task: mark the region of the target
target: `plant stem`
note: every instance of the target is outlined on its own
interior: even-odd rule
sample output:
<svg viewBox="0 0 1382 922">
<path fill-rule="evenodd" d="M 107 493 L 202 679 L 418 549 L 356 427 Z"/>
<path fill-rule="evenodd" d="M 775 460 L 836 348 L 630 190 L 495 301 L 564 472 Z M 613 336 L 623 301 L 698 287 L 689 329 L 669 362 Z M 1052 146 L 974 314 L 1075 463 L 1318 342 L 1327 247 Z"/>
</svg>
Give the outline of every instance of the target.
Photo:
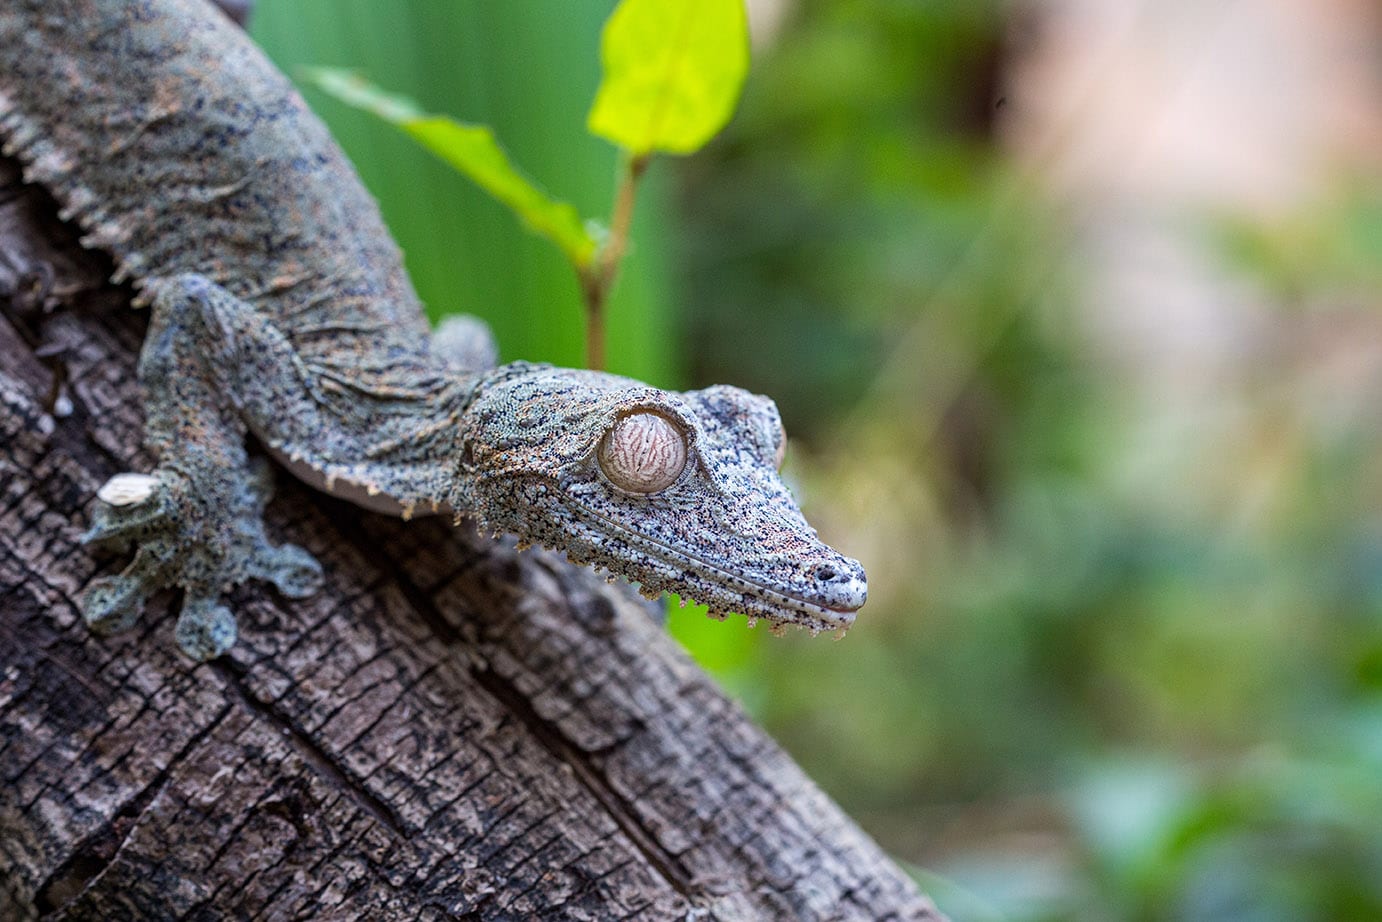
<svg viewBox="0 0 1382 922">
<path fill-rule="evenodd" d="M 581 290 L 586 309 L 586 365 L 593 370 L 603 370 L 605 365 L 604 332 L 604 308 L 618 275 L 619 266 L 627 250 L 636 196 L 637 184 L 647 167 L 650 157 L 646 154 L 626 158 L 613 206 L 608 239 L 591 264 L 579 271 Z"/>
</svg>

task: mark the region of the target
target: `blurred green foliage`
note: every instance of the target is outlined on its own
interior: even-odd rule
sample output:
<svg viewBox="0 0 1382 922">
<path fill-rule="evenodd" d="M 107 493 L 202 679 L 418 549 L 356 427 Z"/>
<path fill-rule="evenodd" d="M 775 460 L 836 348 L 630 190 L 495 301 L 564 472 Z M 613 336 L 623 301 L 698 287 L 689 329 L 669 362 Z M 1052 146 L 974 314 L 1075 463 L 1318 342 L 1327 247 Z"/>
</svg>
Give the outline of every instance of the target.
<svg viewBox="0 0 1382 922">
<path fill-rule="evenodd" d="M 1293 214 L 1271 221 L 1226 214 L 1218 224 L 1217 245 L 1228 261 L 1251 276 L 1265 282 L 1280 303 L 1294 307 L 1318 292 L 1345 287 L 1355 290 L 1382 291 L 1382 192 L 1356 181 L 1343 182 L 1327 201 L 1316 203 Z"/>
<path fill-rule="evenodd" d="M 1013 33 L 1011 6 L 984 1 L 801 0 L 772 49 L 756 58 L 739 118 L 684 175 L 682 250 L 691 309 L 684 321 L 696 381 L 727 380 L 773 394 L 795 439 L 788 457 L 812 519 L 833 544 L 858 554 L 870 571 L 871 600 L 848 639 L 835 644 L 718 631 L 703 657 L 820 782 L 896 854 L 924 868 L 918 879 L 956 919 L 1382 919 L 1382 428 L 1375 413 L 1320 412 L 1279 392 L 1289 367 L 1263 367 L 1261 388 L 1161 422 L 1151 445 L 1138 403 L 1093 353 L 1072 309 L 1083 282 L 1063 220 L 1048 211 L 1001 144 L 1001 70 Z M 1305 309 L 1340 290 L 1339 311 L 1376 306 L 1382 237 L 1374 195 L 1343 182 L 1337 200 L 1282 223 L 1205 215 L 1204 251 L 1254 282 L 1272 302 Z M 677 618 L 673 627 L 700 640 L 711 632 Z"/>
<path fill-rule="evenodd" d="M 668 385 L 732 382 L 776 397 L 792 437 L 787 471 L 824 538 L 865 561 L 872 597 L 847 639 L 777 638 L 674 610 L 672 628 L 822 784 L 916 875 L 956 921 L 1066 919 L 1349 920 L 1382 918 L 1382 435 L 1373 398 L 1340 391 L 1338 369 L 1308 388 L 1310 353 L 1285 350 L 1221 402 L 1155 418 L 1095 354 L 1073 309 L 1083 282 L 1064 221 L 1048 209 L 1000 144 L 1001 76 L 1013 11 L 995 0 L 799 0 L 773 44 L 757 53 L 740 112 L 723 135 L 675 176 L 680 219 L 649 198 L 611 324 L 616 368 Z M 519 161 L 588 214 L 604 213 L 614 161 L 580 124 L 595 87 L 598 26 L 613 4 L 560 1 L 521 7 L 422 1 L 402 8 L 356 3 L 262 4 L 256 30 L 282 62 L 350 66 L 437 109 L 495 125 Z M 353 154 L 408 252 L 411 271 L 435 309 L 466 308 L 495 320 L 506 357 L 579 360 L 579 310 L 565 267 L 497 210 L 382 128 L 313 97 Z M 1285 343 L 1376 303 L 1382 236 L 1377 190 L 1340 183 L 1337 200 L 1280 223 L 1204 215 L 1203 251 L 1261 291 Z"/>
</svg>

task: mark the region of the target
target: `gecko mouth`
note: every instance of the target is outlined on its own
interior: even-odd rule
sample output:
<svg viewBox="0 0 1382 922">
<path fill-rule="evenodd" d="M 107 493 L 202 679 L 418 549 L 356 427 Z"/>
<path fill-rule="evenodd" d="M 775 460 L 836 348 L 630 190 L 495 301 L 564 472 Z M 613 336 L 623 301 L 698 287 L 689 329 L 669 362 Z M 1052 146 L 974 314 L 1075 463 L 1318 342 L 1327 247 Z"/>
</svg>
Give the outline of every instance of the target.
<svg viewBox="0 0 1382 922">
<path fill-rule="evenodd" d="M 734 612 L 741 612 L 751 619 L 762 618 L 778 623 L 797 623 L 812 629 L 848 628 L 855 621 L 855 613 L 862 604 L 833 607 L 817 601 L 790 594 L 729 571 L 694 555 L 632 530 L 595 510 L 578 502 L 572 502 L 572 506 L 583 518 L 663 562 L 679 568 L 691 567 L 705 576 L 705 589 L 718 598 L 697 595 L 696 600 L 709 606 L 712 614 Z M 664 577 L 659 577 L 658 582 L 671 582 Z"/>
</svg>

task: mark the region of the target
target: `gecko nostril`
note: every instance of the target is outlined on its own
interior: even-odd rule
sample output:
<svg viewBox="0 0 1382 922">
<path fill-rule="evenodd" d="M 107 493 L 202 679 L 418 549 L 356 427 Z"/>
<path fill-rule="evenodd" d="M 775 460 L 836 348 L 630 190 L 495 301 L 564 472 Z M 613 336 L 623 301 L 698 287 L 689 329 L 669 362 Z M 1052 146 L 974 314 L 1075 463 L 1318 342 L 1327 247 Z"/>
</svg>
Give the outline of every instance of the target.
<svg viewBox="0 0 1382 922">
<path fill-rule="evenodd" d="M 815 575 L 818 580 L 824 582 L 828 582 L 834 580 L 837 574 L 834 568 L 827 566 L 817 568 Z"/>
</svg>

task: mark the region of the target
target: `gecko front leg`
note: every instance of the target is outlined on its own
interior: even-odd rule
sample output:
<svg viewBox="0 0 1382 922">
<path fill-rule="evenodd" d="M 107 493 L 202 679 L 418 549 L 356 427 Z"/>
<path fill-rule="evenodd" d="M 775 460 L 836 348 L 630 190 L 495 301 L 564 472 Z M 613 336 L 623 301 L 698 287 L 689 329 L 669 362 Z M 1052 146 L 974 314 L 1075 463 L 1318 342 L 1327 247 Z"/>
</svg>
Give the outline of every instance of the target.
<svg viewBox="0 0 1382 922">
<path fill-rule="evenodd" d="M 159 467 L 150 475 L 118 475 L 100 491 L 92 527 L 84 540 L 135 549 L 134 560 L 120 575 L 96 579 L 84 593 L 81 604 L 84 617 L 95 629 L 114 630 L 131 625 L 149 596 L 166 587 L 180 587 L 185 595 L 176 628 L 177 644 L 191 657 L 203 661 L 221 654 L 236 641 L 235 618 L 219 599 L 228 589 L 251 578 L 272 582 L 285 596 L 302 597 L 316 592 L 322 581 L 321 567 L 304 549 L 291 545 L 273 546 L 264 532 L 262 513 L 272 488 L 267 463 L 250 461 L 244 446 L 246 427 L 237 409 L 221 358 L 234 321 L 253 315 L 251 307 L 199 275 L 184 275 L 147 283 L 153 294 L 150 328 L 139 361 L 139 378 L 147 393 L 146 444 L 159 455 Z"/>
</svg>

